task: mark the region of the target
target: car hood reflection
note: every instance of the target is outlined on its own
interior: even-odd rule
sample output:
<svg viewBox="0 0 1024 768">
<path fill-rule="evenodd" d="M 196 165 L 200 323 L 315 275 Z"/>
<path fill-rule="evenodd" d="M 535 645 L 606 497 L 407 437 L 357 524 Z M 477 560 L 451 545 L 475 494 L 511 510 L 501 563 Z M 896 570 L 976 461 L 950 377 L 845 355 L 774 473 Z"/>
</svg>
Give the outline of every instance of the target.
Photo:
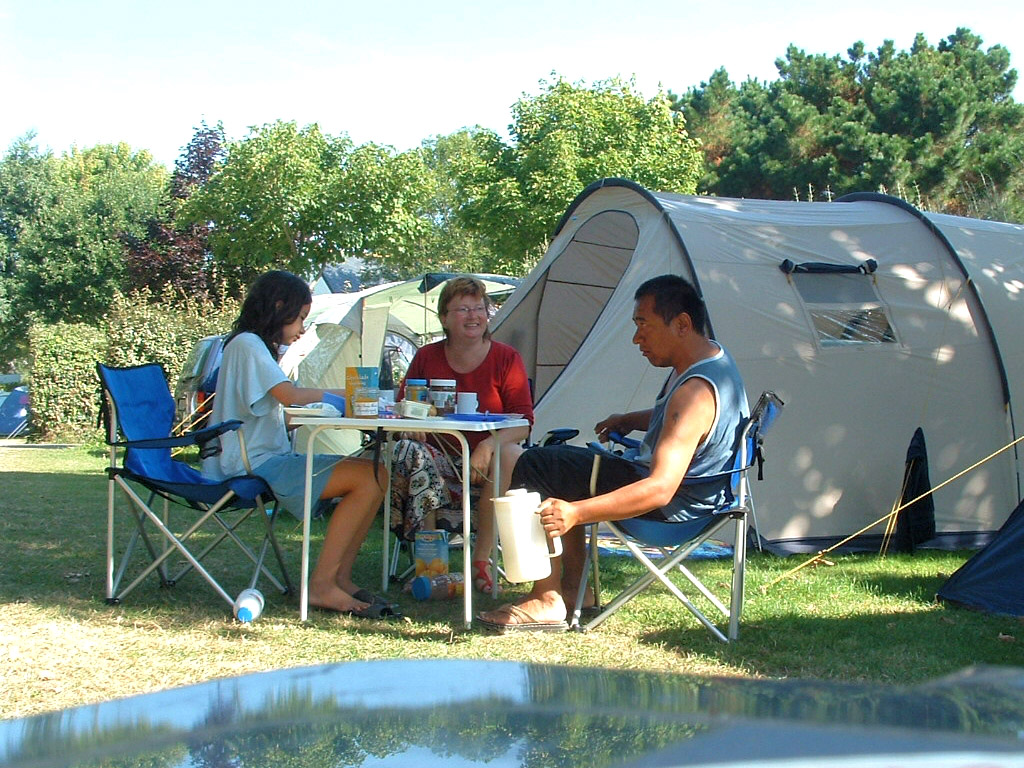
<svg viewBox="0 0 1024 768">
<path fill-rule="evenodd" d="M 291 764 L 311 767 L 425 765 L 506 767 L 735 764 L 778 765 L 777 760 L 829 756 L 830 764 L 858 765 L 871 754 L 927 755 L 935 765 L 968 765 L 955 760 L 984 754 L 988 765 L 1024 765 L 1018 734 L 1024 733 L 1024 669 L 970 669 L 950 678 L 911 688 L 809 681 L 710 678 L 499 662 L 430 660 L 345 663 L 254 674 L 0 723 L 0 763 L 13 766 L 263 766 Z"/>
</svg>

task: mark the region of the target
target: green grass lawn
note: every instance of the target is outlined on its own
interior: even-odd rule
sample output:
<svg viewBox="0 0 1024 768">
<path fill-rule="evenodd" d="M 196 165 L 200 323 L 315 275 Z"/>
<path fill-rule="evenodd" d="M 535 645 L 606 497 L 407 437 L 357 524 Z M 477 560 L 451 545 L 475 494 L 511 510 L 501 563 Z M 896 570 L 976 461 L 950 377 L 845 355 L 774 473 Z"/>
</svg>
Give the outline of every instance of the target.
<svg viewBox="0 0 1024 768">
<path fill-rule="evenodd" d="M 762 590 L 801 561 L 752 553 L 747 569 L 747 598 L 739 643 L 720 645 L 662 589 L 656 587 L 593 632 L 583 634 L 498 636 L 462 627 L 462 602 L 417 602 L 394 585 L 388 594 L 402 604 L 404 620 L 373 621 L 316 613 L 305 624 L 298 620 L 297 597 L 277 594 L 261 584 L 268 603 L 261 619 L 246 626 L 234 621 L 229 607 L 193 573 L 171 589 L 162 589 L 152 577 L 118 606 L 104 602 L 106 505 L 105 452 L 97 447 L 50 448 L 0 445 L 0 718 L 10 718 L 254 671 L 353 660 L 408 658 L 494 659 L 682 673 L 705 676 L 786 677 L 911 684 L 946 675 L 973 664 L 1022 665 L 1019 620 L 946 607 L 933 601 L 937 588 L 971 553 L 921 552 L 914 555 L 853 555 L 832 557 L 833 566 L 809 567 Z M 380 587 L 381 530 L 376 526 L 363 551 L 357 574 L 367 587 Z M 639 567 L 622 558 L 603 559 L 602 579 L 609 592 L 639 573 Z M 293 577 L 298 577 L 301 525 L 287 517 L 279 527 Z M 214 567 L 231 588 L 240 588 L 240 558 L 215 559 Z M 694 570 L 714 583 L 728 580 L 727 562 L 711 560 L 695 563 Z M 524 592 L 522 585 L 506 586 L 506 599 Z M 477 596 L 475 606 L 489 607 L 497 601 Z"/>
</svg>

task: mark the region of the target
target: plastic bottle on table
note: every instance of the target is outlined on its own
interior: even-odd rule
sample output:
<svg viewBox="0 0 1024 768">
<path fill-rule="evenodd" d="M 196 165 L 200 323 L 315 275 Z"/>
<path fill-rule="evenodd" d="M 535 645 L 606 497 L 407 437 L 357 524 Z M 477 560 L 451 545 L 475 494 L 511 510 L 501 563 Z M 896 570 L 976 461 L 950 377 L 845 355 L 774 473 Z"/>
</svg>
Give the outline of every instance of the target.
<svg viewBox="0 0 1024 768">
<path fill-rule="evenodd" d="M 240 592 L 234 603 L 233 607 L 235 616 L 241 623 L 249 623 L 260 617 L 264 606 L 264 597 L 258 589 L 253 588 L 249 588 Z"/>
<path fill-rule="evenodd" d="M 413 596 L 418 600 L 424 600 L 449 599 L 462 595 L 464 588 L 464 578 L 462 573 L 457 573 L 442 574 L 431 577 L 425 576 L 416 577 L 411 583 Z"/>
</svg>

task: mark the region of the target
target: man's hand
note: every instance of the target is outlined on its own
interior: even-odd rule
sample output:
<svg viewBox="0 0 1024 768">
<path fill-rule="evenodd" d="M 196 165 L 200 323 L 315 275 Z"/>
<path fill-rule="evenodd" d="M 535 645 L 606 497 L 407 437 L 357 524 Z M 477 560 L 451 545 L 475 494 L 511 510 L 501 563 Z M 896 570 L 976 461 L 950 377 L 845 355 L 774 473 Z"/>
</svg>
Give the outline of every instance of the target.
<svg viewBox="0 0 1024 768">
<path fill-rule="evenodd" d="M 626 414 L 612 414 L 596 424 L 594 430 L 600 442 L 608 442 L 610 432 L 618 432 L 621 434 L 627 434 L 632 428 L 625 426 Z"/>
<path fill-rule="evenodd" d="M 610 415 L 595 425 L 594 430 L 600 442 L 608 442 L 610 432 L 616 432 L 624 436 L 635 430 L 648 430 L 651 414 L 650 410 L 625 413 L 616 413 Z"/>
<path fill-rule="evenodd" d="M 540 504 L 538 511 L 542 524 L 549 538 L 553 538 L 557 536 L 562 536 L 578 524 L 580 517 L 575 504 L 557 498 L 549 498 Z"/>
</svg>

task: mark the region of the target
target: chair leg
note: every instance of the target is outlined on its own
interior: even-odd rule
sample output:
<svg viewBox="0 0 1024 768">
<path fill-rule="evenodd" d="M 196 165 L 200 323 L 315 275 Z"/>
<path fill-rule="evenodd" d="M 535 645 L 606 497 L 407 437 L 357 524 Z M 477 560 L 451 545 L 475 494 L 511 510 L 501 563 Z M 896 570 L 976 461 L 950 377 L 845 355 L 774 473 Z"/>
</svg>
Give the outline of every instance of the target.
<svg viewBox="0 0 1024 768">
<path fill-rule="evenodd" d="M 169 524 L 152 510 L 126 481 L 117 478 L 117 482 L 133 505 L 133 511 L 148 521 L 161 532 L 164 549 L 157 555 L 143 529 L 141 536 L 149 548 L 153 561 L 127 586 L 119 593 L 115 593 L 126 563 L 122 558 L 121 571 L 115 581 L 112 576 L 108 588 L 108 602 L 117 602 L 129 593 L 152 572 L 163 568 L 166 560 L 173 552 L 178 552 L 188 562 L 179 573 L 177 578 L 193 569 L 231 606 L 234 600 L 201 563 L 200 559 L 226 537 L 230 537 L 253 562 L 256 566 L 255 574 L 266 575 L 281 592 L 291 591 L 291 583 L 284 565 L 283 555 L 275 538 L 270 531 L 270 542 L 282 568 L 285 584 L 281 583 L 263 564 L 263 555 L 258 555 L 234 532 L 234 528 L 251 514 L 251 510 L 243 514 L 232 524 L 217 515 L 233 497 L 232 493 L 225 494 L 217 503 L 203 512 L 183 534 L 177 535 L 170 529 Z M 223 529 L 212 545 L 208 546 L 197 558 L 185 545 L 190 537 L 210 521 L 211 516 Z M 169 579 L 164 583 L 171 584 L 177 579 Z M 113 551 L 111 534 L 109 552 Z"/>
<path fill-rule="evenodd" d="M 609 528 L 647 570 L 645 574 L 628 586 L 592 620 L 582 627 L 583 631 L 588 631 L 598 626 L 625 604 L 657 580 L 719 641 L 726 643 L 738 636 L 739 615 L 742 605 L 742 584 L 745 547 L 743 542 L 738 552 L 734 548 L 733 576 L 730 607 L 726 607 L 694 574 L 681 564 L 695 549 L 710 538 L 733 518 L 725 517 L 697 539 L 675 550 L 663 560 L 660 565 L 654 563 L 623 531 L 613 524 L 607 524 Z M 714 624 L 667 575 L 676 569 L 718 609 L 729 622 L 728 635 Z"/>
<path fill-rule="evenodd" d="M 261 551 L 258 555 L 249 545 L 238 536 L 236 529 L 246 521 L 259 507 L 240 512 L 237 518 L 231 522 L 225 519 L 218 513 L 213 514 L 210 519 L 221 527 L 221 533 L 197 555 L 197 559 L 201 561 L 226 538 L 230 538 L 244 555 L 245 554 L 255 565 L 254 575 L 250 586 L 255 586 L 260 575 L 265 576 L 277 590 L 284 594 L 290 591 L 290 585 L 286 586 L 263 564 L 268 543 L 266 533 L 262 544 Z M 192 569 L 192 565 L 186 565 L 172 578 L 175 582 L 179 580 Z M 288 580 L 287 574 L 284 568 L 283 562 L 279 555 L 279 563 L 286 581 Z M 183 542 L 191 535 L 191 531 L 180 538 Z M 266 518 L 266 513 L 263 509 L 262 514 Z"/>
<path fill-rule="evenodd" d="M 394 545 L 391 549 L 391 560 L 389 570 L 390 580 L 395 583 L 403 581 L 414 572 L 415 566 L 415 557 L 411 542 L 406 541 L 395 535 L 395 541 Z M 399 561 L 402 551 L 408 552 L 410 563 L 402 573 L 398 574 Z"/>
<path fill-rule="evenodd" d="M 284 585 L 283 594 L 293 594 L 295 590 L 285 563 L 284 553 L 274 531 L 274 527 L 279 511 L 276 506 L 269 514 L 263 507 L 263 515 L 266 522 L 266 532 L 264 542 L 264 547 L 268 541 L 273 550 L 282 574 Z"/>
<path fill-rule="evenodd" d="M 592 577 L 596 608 L 601 609 L 600 594 L 599 553 L 598 547 L 599 537 L 599 524 L 591 524 L 589 529 L 587 538 L 588 542 L 584 562 L 581 571 L 581 579 L 569 624 L 570 628 L 579 631 L 583 631 L 581 620 L 587 588 Z"/>
<path fill-rule="evenodd" d="M 733 575 L 731 591 L 731 601 L 729 613 L 729 620 L 728 639 L 733 642 L 739 638 L 739 626 L 744 598 L 744 588 L 747 539 L 747 519 L 742 510 L 737 512 L 734 519 L 735 525 L 735 530 L 733 560 Z"/>
<path fill-rule="evenodd" d="M 166 558 L 174 551 L 165 544 L 159 551 L 150 538 L 146 530 L 147 515 L 141 511 L 153 503 L 155 495 L 150 496 L 148 503 L 141 506 L 135 502 L 140 497 L 134 497 L 123 487 L 128 503 L 128 513 L 132 514 L 135 527 L 117 563 L 117 573 L 113 573 L 116 556 L 114 550 L 114 532 L 116 512 L 116 494 L 113 490 L 115 483 L 124 484 L 119 478 L 110 482 L 111 496 L 108 500 L 108 565 L 106 602 L 116 604 L 127 595 L 151 572 L 156 572 L 163 588 L 173 586 L 174 582 L 167 573 Z M 139 541 L 143 543 L 151 559 L 151 565 L 127 587 L 120 591 L 120 586 Z M 168 511 L 164 508 L 165 522 Z"/>
</svg>

